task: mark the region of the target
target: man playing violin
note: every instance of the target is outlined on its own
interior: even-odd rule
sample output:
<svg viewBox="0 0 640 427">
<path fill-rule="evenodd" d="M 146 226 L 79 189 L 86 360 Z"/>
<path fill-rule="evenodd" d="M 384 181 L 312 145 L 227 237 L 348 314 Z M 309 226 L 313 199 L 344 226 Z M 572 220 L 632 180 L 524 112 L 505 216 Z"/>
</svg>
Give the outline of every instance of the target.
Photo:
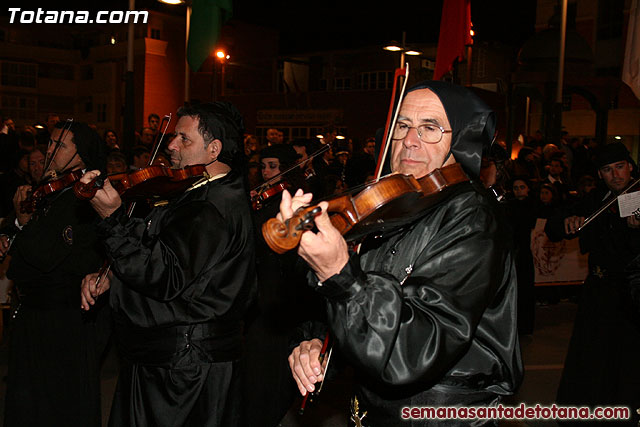
<svg viewBox="0 0 640 427">
<path fill-rule="evenodd" d="M 44 197 L 33 213 L 23 212 L 24 202 L 32 188 L 20 186 L 14 198 L 16 216 L 15 229 L 6 233 L 15 236 L 9 253 L 11 257 L 7 276 L 14 281 L 18 297 L 18 307 L 13 315 L 10 344 L 4 426 L 44 425 L 51 426 L 101 426 L 99 369 L 100 357 L 108 338 L 108 308 L 98 308 L 89 315 L 83 314 L 79 307 L 79 291 L 83 277 L 99 268 L 104 258 L 96 225 L 98 217 L 89 204 L 77 199 L 69 187 L 62 187 Z M 87 124 L 75 122 L 59 122 L 53 130 L 47 154 L 45 176 L 67 177 L 66 172 L 88 168 L 105 170 L 104 142 Z M 0 254 L 4 255 L 9 248 L 9 242 L 4 235 L 0 244 Z M 52 188 L 66 180 L 61 179 L 48 181 Z"/>
<path fill-rule="evenodd" d="M 596 164 L 600 181 L 597 187 L 586 195 L 581 201 L 562 209 L 559 214 L 549 219 L 544 230 L 552 241 L 579 237 L 581 253 L 589 253 L 588 263 L 589 273 L 582 286 L 577 313 L 558 391 L 558 403 L 569 405 L 588 406 L 616 405 L 630 407 L 634 420 L 638 421 L 635 409 L 640 407 L 640 367 L 636 361 L 640 352 L 640 323 L 637 316 L 640 306 L 640 289 L 632 284 L 629 278 L 633 264 L 636 272 L 640 269 L 640 214 L 621 218 L 616 202 L 585 225 L 585 219 L 596 212 L 606 202 L 628 188 L 630 184 L 638 178 L 637 170 L 626 147 L 620 142 L 602 146 L 596 153 Z M 640 190 L 637 185 L 628 192 Z"/>
<path fill-rule="evenodd" d="M 478 182 L 481 156 L 493 139 L 495 124 L 493 113 L 483 102 L 467 89 L 442 82 L 424 82 L 411 89 L 402 101 L 398 122 L 393 130 L 390 167 L 394 173 L 411 174 L 419 180 L 439 168 L 458 163 L 471 179 L 457 186 L 445 199 L 415 215 L 411 221 L 392 230 L 367 236 L 357 251 L 351 251 L 326 212 L 327 202 L 321 202 L 322 214 L 316 218 L 317 232 L 305 231 L 297 253 L 311 266 L 310 284 L 326 299 L 329 330 L 337 349 L 355 368 L 360 413 L 352 413 L 352 419 L 367 413 L 364 423 L 369 426 L 400 426 L 411 406 L 495 406 L 502 396 L 512 394 L 520 383 L 522 372 L 516 325 L 516 278 L 506 224 L 495 203 Z M 324 374 L 319 358 L 322 341 L 309 330 L 303 330 L 304 339 L 289 357 L 290 367 L 302 395 L 314 391 Z M 311 195 L 297 192 L 292 199 L 288 192 L 283 195 L 279 219 L 289 218 L 295 210 L 311 201 Z M 412 420 L 412 425 L 432 425 L 435 420 Z"/>
<path fill-rule="evenodd" d="M 253 293 L 255 282 L 254 233 L 249 205 L 236 157 L 242 146 L 243 125 L 241 116 L 230 103 L 217 102 L 180 107 L 174 137 L 168 145 L 174 169 L 199 164 L 206 166 L 207 176 L 182 194 L 154 208 L 144 220 L 127 216 L 120 196 L 107 180 L 90 202 L 103 219 L 100 225 L 106 235 L 105 243 L 113 274 L 111 281 L 104 277 L 97 286 L 95 273 L 84 280 L 82 290 L 83 308 L 88 309 L 108 287 L 117 340 L 124 363 L 121 370 L 110 416 L 110 425 L 197 426 L 225 426 L 238 425 L 232 417 L 241 413 L 230 406 L 237 403 L 237 362 L 240 356 L 242 340 L 242 320 Z M 87 184 L 100 173 L 89 170 L 81 180 Z"/>
</svg>

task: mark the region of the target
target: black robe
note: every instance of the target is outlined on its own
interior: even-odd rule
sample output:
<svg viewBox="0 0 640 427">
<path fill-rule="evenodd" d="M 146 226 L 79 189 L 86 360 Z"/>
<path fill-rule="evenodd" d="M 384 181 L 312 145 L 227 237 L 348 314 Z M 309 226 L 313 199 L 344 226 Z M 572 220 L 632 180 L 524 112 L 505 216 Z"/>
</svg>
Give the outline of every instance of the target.
<svg viewBox="0 0 640 427">
<path fill-rule="evenodd" d="M 254 233 L 248 201 L 240 176 L 233 172 L 185 193 L 167 205 L 154 208 L 146 219 L 127 219 L 122 209 L 103 221 L 102 225 L 109 236 L 106 240 L 107 252 L 113 260 L 114 279 L 111 290 L 111 300 L 119 349 L 126 362 L 121 371 L 110 418 L 110 425 L 151 425 L 158 426 L 203 425 L 211 426 L 234 425 L 227 417 L 238 413 L 229 409 L 229 405 L 236 403 L 237 371 L 236 365 L 241 353 L 242 335 L 242 320 L 253 293 L 255 284 Z"/>
<path fill-rule="evenodd" d="M 368 238 L 363 244 L 359 255 L 354 253 L 341 272 L 321 284 L 313 274 L 309 281 L 326 299 L 330 331 L 340 352 L 356 370 L 360 414 L 367 410 L 365 424 L 370 427 L 403 425 L 400 408 L 415 406 L 462 405 L 493 405 L 504 395 L 513 394 L 522 379 L 522 366 L 518 343 L 516 309 L 516 275 L 512 257 L 509 228 L 494 202 L 482 190 L 463 183 L 460 191 L 426 212 L 420 219 L 388 236 Z M 442 425 L 442 421 L 414 420 L 412 425 Z"/>
<path fill-rule="evenodd" d="M 100 356 L 106 344 L 109 331 L 108 307 L 96 306 L 88 314 L 80 310 L 80 285 L 84 276 L 98 270 L 104 258 L 96 227 L 99 218 L 87 202 L 78 200 L 69 188 L 51 196 L 16 236 L 10 251 L 11 261 L 7 276 L 12 279 L 20 295 L 20 304 L 11 326 L 5 417 L 4 426 L 46 425 L 51 426 L 101 426 L 99 366 Z"/>
<path fill-rule="evenodd" d="M 270 427 L 277 426 L 291 406 L 298 392 L 288 364 L 292 335 L 298 325 L 306 320 L 317 319 L 321 316 L 322 299 L 307 286 L 305 274 L 307 270 L 294 249 L 281 255 L 277 254 L 267 246 L 260 230 L 263 223 L 277 215 L 281 199 L 281 193 L 268 199 L 261 209 L 254 212 L 258 233 L 257 238 L 257 260 L 258 288 L 257 297 L 247 317 L 245 343 L 252 351 L 244 352 L 242 360 L 242 406 L 251 410 L 242 411 L 241 427 Z"/>
<path fill-rule="evenodd" d="M 640 230 L 627 227 L 626 218 L 620 218 L 616 205 L 604 212 L 579 233 L 581 253 L 589 253 L 589 273 L 582 288 L 573 330 L 558 391 L 557 404 L 585 406 L 621 405 L 630 407 L 634 426 L 638 419 L 634 409 L 640 408 L 640 366 L 637 362 L 640 351 L 640 323 L 637 306 L 633 305 L 635 289 L 631 288 L 627 268 L 640 254 Z M 573 237 L 564 235 L 564 218 L 571 215 L 587 217 L 602 206 L 606 191 L 599 187 L 589 193 L 584 200 L 570 207 L 548 221 L 545 230 L 551 240 Z"/>
</svg>

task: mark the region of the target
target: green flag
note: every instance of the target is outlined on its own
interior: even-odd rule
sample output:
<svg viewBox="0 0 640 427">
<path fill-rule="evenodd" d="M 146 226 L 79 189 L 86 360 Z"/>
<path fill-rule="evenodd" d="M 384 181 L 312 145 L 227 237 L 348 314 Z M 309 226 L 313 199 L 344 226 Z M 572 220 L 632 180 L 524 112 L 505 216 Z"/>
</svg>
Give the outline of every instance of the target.
<svg viewBox="0 0 640 427">
<path fill-rule="evenodd" d="M 223 25 L 232 15 L 232 0 L 193 0 L 188 42 L 187 57 L 188 63 L 192 71 L 198 71 L 206 59 L 212 52 L 212 50 L 218 40 L 219 34 Z"/>
</svg>

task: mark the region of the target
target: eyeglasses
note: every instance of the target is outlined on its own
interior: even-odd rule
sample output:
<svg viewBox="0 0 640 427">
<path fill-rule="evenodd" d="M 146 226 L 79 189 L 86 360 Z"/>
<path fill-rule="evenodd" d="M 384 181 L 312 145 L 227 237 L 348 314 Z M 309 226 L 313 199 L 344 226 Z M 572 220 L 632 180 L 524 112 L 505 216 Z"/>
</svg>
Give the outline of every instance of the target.
<svg viewBox="0 0 640 427">
<path fill-rule="evenodd" d="M 453 130 L 446 130 L 441 126 L 433 124 L 427 124 L 414 127 L 409 126 L 404 123 L 397 123 L 393 132 L 392 139 L 399 140 L 406 138 L 410 129 L 416 129 L 419 139 L 423 142 L 431 144 L 435 144 L 440 142 L 444 133 L 449 133 Z"/>
</svg>

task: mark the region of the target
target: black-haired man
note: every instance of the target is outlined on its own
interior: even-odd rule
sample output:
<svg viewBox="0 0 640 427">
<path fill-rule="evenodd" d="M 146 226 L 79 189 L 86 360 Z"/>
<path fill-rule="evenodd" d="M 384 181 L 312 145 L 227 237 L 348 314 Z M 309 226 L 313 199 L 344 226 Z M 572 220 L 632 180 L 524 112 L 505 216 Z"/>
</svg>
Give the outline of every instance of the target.
<svg viewBox="0 0 640 427">
<path fill-rule="evenodd" d="M 230 405 L 237 403 L 235 391 L 242 336 L 242 318 L 250 301 L 255 283 L 254 236 L 250 210 L 240 171 L 231 168 L 242 146 L 242 119 L 236 109 L 229 104 L 219 102 L 179 108 L 175 136 L 168 145 L 174 169 L 203 163 L 208 175 L 183 194 L 152 210 L 145 220 L 127 217 L 118 194 L 107 181 L 91 202 L 104 221 L 100 224 L 108 236 L 105 241 L 114 274 L 111 284 L 111 304 L 119 346 L 126 363 L 121 370 L 110 418 L 110 425 L 196 426 L 231 426 L 239 412 L 230 410 Z M 94 275 L 83 282 L 83 305 L 86 310 L 107 286 L 105 281 L 96 288 Z M 99 174 L 91 170 L 81 179 L 86 182 Z"/>
<path fill-rule="evenodd" d="M 79 289 L 84 276 L 98 269 L 105 259 L 96 225 L 98 217 L 89 204 L 76 198 L 70 187 L 47 195 L 32 213 L 23 212 L 21 208 L 31 189 L 28 185 L 18 188 L 14 201 L 17 229 L 6 233 L 15 235 L 10 251 L 11 259 L 7 276 L 14 281 L 20 305 L 13 316 L 10 346 L 4 426 L 40 425 L 59 426 L 101 426 L 99 363 L 108 330 L 101 327 L 108 322 L 108 309 L 97 309 L 89 315 L 84 315 L 79 308 Z M 105 164 L 104 142 L 87 124 L 75 122 L 69 125 L 60 121 L 53 129 L 46 158 L 45 176 L 59 175 L 88 168 L 104 170 Z M 0 241 L 0 255 L 9 250 L 9 241 L 5 235 Z"/>
<path fill-rule="evenodd" d="M 579 237 L 581 253 L 589 253 L 589 273 L 581 289 L 581 293 L 573 331 L 558 392 L 558 403 L 565 405 L 591 406 L 620 405 L 628 406 L 636 422 L 635 410 L 640 406 L 640 367 L 637 363 L 637 357 L 640 352 L 640 324 L 638 318 L 639 308 L 634 305 L 637 289 L 633 289 L 630 285 L 626 270 L 634 259 L 640 257 L 640 218 L 633 215 L 621 219 L 616 202 L 578 232 L 587 217 L 597 211 L 605 202 L 618 195 L 627 188 L 634 178 L 634 164 L 625 146 L 621 143 L 606 144 L 597 150 L 596 160 L 600 184 L 579 202 L 567 208 L 547 222 L 545 231 L 552 241 Z"/>
</svg>

